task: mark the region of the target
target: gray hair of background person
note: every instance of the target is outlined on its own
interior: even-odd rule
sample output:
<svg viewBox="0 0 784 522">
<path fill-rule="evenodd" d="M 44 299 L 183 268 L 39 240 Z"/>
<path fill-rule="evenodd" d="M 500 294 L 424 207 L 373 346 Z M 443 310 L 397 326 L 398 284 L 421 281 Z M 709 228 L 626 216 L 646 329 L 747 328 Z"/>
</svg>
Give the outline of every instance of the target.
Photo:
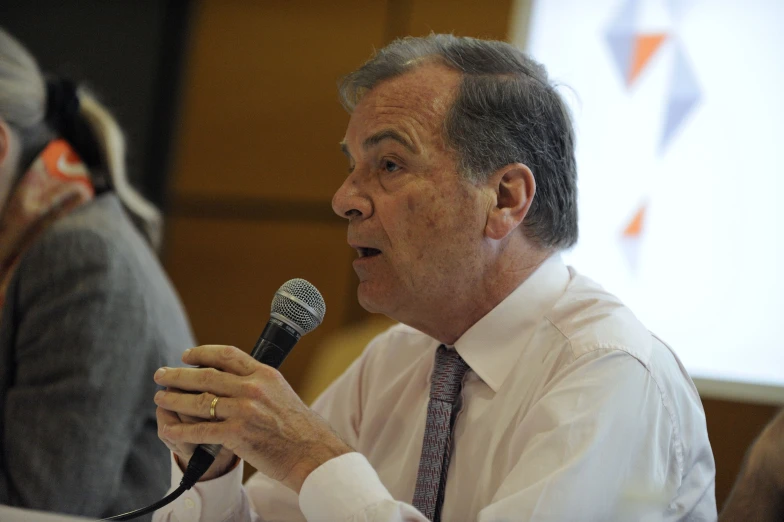
<svg viewBox="0 0 784 522">
<path fill-rule="evenodd" d="M 572 246 L 578 239 L 577 204 L 577 178 L 574 151 L 574 135 L 569 112 L 564 102 L 549 81 L 545 68 L 508 43 L 431 33 L 428 37 L 409 37 L 397 40 L 381 50 L 360 68 L 343 79 L 340 86 L 341 103 L 351 113 L 364 94 L 383 80 L 398 76 L 422 64 L 438 62 L 460 72 L 463 76 L 457 97 L 445 118 L 444 135 L 446 144 L 456 152 L 459 171 L 466 179 L 476 182 L 484 180 L 493 172 L 505 165 L 520 162 L 530 167 L 536 179 L 536 194 L 524 222 L 526 234 L 544 248 L 564 249 Z"/>
<path fill-rule="evenodd" d="M 47 94 L 46 83 L 36 61 L 24 47 L 0 27 L 0 115 L 17 133 L 22 143 L 22 165 L 27 166 L 49 141 L 57 137 L 57 132 L 46 119 Z M 122 131 L 110 112 L 82 86 L 78 90 L 79 106 L 78 117 L 84 118 L 97 142 L 105 168 L 111 178 L 114 190 L 135 223 L 154 248 L 158 248 L 161 240 L 162 220 L 160 212 L 137 192 L 126 180 L 125 141 Z"/>
</svg>

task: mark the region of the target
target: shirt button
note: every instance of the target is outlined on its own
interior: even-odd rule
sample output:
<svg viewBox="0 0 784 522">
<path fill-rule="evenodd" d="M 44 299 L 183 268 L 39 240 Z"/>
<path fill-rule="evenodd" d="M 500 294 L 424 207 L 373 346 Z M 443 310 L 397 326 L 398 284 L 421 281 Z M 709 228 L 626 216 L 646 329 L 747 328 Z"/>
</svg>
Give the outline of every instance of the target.
<svg viewBox="0 0 784 522">
<path fill-rule="evenodd" d="M 194 501 L 190 498 L 186 498 L 185 501 L 185 505 L 188 509 L 192 509 L 196 506 L 195 505 Z"/>
</svg>

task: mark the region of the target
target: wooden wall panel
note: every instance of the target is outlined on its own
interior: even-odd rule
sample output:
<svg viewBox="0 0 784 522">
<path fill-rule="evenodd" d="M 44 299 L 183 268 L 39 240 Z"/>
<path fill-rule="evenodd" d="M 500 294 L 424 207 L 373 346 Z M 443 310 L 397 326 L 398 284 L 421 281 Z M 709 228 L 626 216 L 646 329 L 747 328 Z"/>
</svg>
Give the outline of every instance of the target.
<svg viewBox="0 0 784 522">
<path fill-rule="evenodd" d="M 440 33 L 453 33 L 460 36 L 468 36 L 501 40 L 507 40 L 507 35 L 511 10 L 514 2 L 510 0 L 481 1 L 473 0 L 419 0 L 412 3 L 411 15 L 409 20 L 408 33 L 412 35 L 425 35 L 431 32 Z"/>
<path fill-rule="evenodd" d="M 229 344 L 250 351 L 269 318 L 270 304 L 275 291 L 287 280 L 297 277 L 305 278 L 316 286 L 325 298 L 327 309 L 324 323 L 312 333 L 304 337 L 283 365 L 282 371 L 292 386 L 296 388 L 312 354 L 322 339 L 344 322 L 347 299 L 346 290 L 354 276 L 350 263 L 357 254 L 346 245 L 345 227 L 327 224 L 285 223 L 172 217 L 169 221 L 166 265 L 187 309 L 199 344 Z"/>
<path fill-rule="evenodd" d="M 214 198 L 229 197 L 328 201 L 347 166 L 338 146 L 349 118 L 338 102 L 336 87 L 338 79 L 369 58 L 373 49 L 383 44 L 387 4 L 381 0 L 343 0 L 339 2 L 229 0 L 204 0 L 195 17 L 188 69 L 185 75 L 185 90 L 178 152 L 173 175 L 174 193 Z"/>
</svg>

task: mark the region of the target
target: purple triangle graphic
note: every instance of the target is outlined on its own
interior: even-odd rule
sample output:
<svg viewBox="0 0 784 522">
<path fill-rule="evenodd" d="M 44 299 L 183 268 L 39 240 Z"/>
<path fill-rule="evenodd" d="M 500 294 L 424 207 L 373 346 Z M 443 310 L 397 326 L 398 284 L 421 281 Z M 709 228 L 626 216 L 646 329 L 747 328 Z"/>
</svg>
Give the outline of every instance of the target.
<svg viewBox="0 0 784 522">
<path fill-rule="evenodd" d="M 679 21 L 683 18 L 685 14 L 694 4 L 694 0 L 667 0 L 666 4 L 671 15 L 675 21 Z"/>
<path fill-rule="evenodd" d="M 631 64 L 634 36 L 632 32 L 626 33 L 619 32 L 617 33 L 611 32 L 607 34 L 607 40 L 615 62 L 618 71 L 621 77 L 622 82 L 626 84 Z"/>
<path fill-rule="evenodd" d="M 631 272 L 636 274 L 638 269 L 641 238 L 637 237 L 622 237 L 620 241 L 623 253 Z"/>
<path fill-rule="evenodd" d="M 606 33 L 606 39 L 617 68 L 621 76 L 622 80 L 625 84 L 629 74 L 632 61 L 632 56 L 634 41 L 634 33 L 635 29 L 634 25 L 639 3 L 639 0 L 625 0 L 623 4 L 616 15 Z"/>
<path fill-rule="evenodd" d="M 659 147 L 660 153 L 664 152 L 671 142 L 673 137 L 700 100 L 701 94 L 700 88 L 693 71 L 680 45 L 676 45 L 673 71 L 668 98 L 666 104 L 666 109 L 665 121 Z"/>
<path fill-rule="evenodd" d="M 624 0 L 624 3 L 618 11 L 610 27 L 610 31 L 622 30 L 623 32 L 633 33 L 635 29 L 635 23 L 640 0 Z"/>
</svg>

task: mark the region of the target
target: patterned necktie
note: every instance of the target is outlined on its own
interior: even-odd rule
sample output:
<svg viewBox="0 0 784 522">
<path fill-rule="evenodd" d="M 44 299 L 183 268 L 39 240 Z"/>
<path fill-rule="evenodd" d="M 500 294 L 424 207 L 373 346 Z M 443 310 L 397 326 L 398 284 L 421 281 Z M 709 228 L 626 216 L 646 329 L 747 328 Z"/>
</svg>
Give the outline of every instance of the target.
<svg viewBox="0 0 784 522">
<path fill-rule="evenodd" d="M 455 350 L 449 350 L 442 344 L 437 350 L 432 378 L 423 444 L 413 501 L 413 505 L 431 521 L 439 522 L 441 509 L 444 499 L 444 491 L 451 453 L 452 429 L 457 412 L 456 404 L 460 391 L 463 378 L 469 367 Z"/>
</svg>

